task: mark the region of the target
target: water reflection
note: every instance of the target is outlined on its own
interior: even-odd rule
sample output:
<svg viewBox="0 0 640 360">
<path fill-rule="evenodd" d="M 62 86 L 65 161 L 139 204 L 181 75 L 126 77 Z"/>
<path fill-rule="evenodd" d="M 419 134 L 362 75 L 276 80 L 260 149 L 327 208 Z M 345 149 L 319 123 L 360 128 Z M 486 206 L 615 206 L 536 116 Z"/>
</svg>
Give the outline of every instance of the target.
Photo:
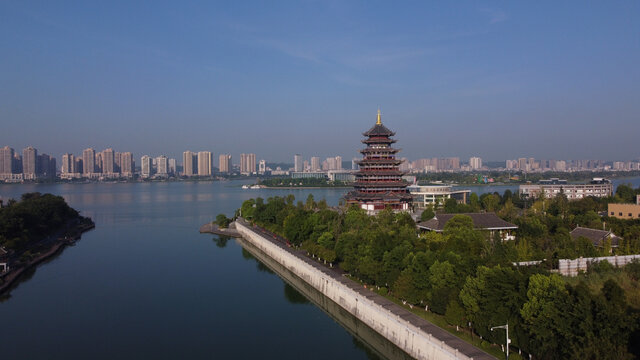
<svg viewBox="0 0 640 360">
<path fill-rule="evenodd" d="M 304 295 L 297 291 L 294 287 L 289 284 L 285 282 L 284 283 L 284 294 L 285 298 L 289 303 L 294 304 L 308 304 L 311 302 Z"/>
<path fill-rule="evenodd" d="M 220 248 L 224 248 L 227 246 L 227 242 L 231 239 L 231 237 L 220 235 L 212 238 L 213 242 L 217 245 L 216 246 Z"/>
</svg>

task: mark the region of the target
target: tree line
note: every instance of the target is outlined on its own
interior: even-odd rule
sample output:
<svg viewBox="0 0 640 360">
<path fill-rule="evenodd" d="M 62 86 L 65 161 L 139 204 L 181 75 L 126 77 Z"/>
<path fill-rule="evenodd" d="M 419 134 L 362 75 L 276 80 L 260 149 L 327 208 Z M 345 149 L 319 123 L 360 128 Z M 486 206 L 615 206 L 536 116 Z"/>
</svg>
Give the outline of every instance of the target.
<svg viewBox="0 0 640 360">
<path fill-rule="evenodd" d="M 38 192 L 26 193 L 22 195 L 20 201 L 10 199 L 6 205 L 0 208 L 0 246 L 18 251 L 27 247 L 32 243 L 40 240 L 58 230 L 70 221 L 79 217 L 78 212 L 69 206 L 62 197 L 49 194 L 42 194 Z"/>
</svg>

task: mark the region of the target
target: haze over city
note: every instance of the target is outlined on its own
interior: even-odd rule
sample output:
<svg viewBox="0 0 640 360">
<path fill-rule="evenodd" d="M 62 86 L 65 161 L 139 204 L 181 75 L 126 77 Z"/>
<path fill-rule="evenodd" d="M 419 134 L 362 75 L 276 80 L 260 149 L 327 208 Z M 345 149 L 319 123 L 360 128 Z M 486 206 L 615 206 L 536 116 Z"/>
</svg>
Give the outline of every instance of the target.
<svg viewBox="0 0 640 360">
<path fill-rule="evenodd" d="M 593 4 L 575 2 L 523 4 L 471 2 L 451 4 L 344 2 L 247 2 L 222 4 L 198 3 L 185 4 L 112 2 L 99 3 L 37 2 L 3 2 L 0 6 L 0 99 L 0 144 L 22 149 L 30 145 L 57 157 L 66 152 L 79 153 L 87 147 L 124 149 L 135 154 L 165 154 L 178 159 L 186 149 L 234 154 L 253 153 L 267 160 L 291 162 L 293 153 L 309 156 L 357 156 L 361 134 L 375 122 L 378 107 L 382 109 L 383 122 L 397 133 L 400 156 L 410 158 L 454 156 L 500 160 L 529 156 L 538 158 L 631 160 L 640 157 L 636 140 L 640 127 L 640 77 L 639 2 L 633 1 Z"/>
</svg>

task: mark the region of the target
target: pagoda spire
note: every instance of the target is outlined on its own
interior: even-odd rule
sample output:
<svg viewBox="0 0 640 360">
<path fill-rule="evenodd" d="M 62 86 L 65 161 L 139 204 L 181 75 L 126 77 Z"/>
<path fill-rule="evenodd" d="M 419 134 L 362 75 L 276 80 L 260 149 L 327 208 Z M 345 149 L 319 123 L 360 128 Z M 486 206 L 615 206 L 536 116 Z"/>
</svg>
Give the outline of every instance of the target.
<svg viewBox="0 0 640 360">
<path fill-rule="evenodd" d="M 377 120 L 376 124 L 379 125 L 383 124 L 381 122 L 381 112 L 379 108 L 378 107 L 377 116 Z"/>
</svg>

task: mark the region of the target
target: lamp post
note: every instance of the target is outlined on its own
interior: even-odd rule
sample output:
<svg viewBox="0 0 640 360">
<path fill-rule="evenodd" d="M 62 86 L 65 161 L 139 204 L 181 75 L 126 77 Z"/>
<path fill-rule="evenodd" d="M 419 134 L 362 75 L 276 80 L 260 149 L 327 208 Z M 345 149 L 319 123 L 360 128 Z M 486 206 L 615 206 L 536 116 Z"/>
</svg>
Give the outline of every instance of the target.
<svg viewBox="0 0 640 360">
<path fill-rule="evenodd" d="M 493 331 L 495 330 L 493 329 L 505 329 L 506 331 L 506 360 L 510 359 L 509 358 L 509 345 L 510 341 L 509 336 L 509 329 L 508 322 L 506 325 L 491 327 L 490 330 Z"/>
</svg>

